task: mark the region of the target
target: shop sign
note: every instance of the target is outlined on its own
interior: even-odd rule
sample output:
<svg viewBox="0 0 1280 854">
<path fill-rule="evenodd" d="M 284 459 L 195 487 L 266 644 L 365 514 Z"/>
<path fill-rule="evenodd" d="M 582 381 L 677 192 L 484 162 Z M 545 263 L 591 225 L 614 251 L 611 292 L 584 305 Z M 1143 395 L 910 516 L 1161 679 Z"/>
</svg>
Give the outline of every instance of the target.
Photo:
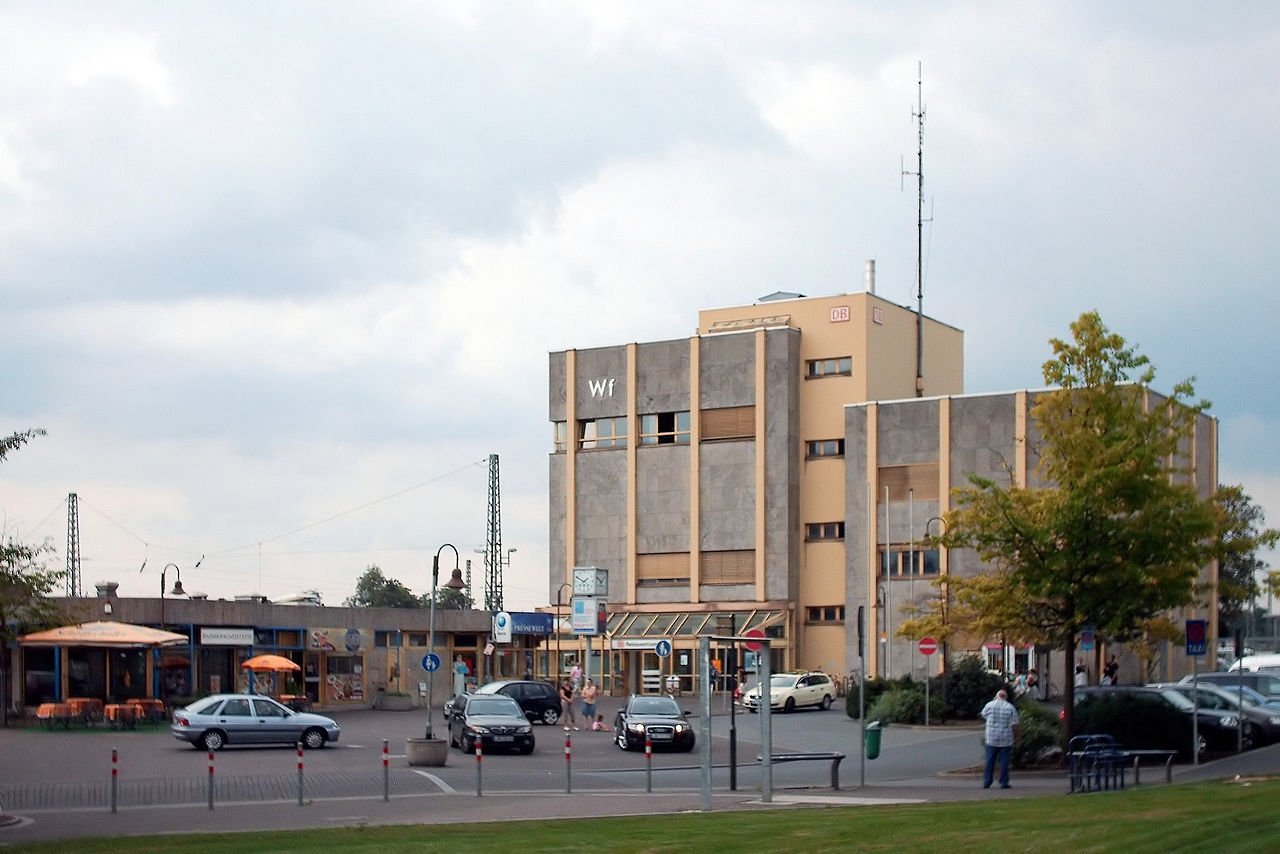
<svg viewBox="0 0 1280 854">
<path fill-rule="evenodd" d="M 254 642 L 254 634 L 252 628 L 239 628 L 212 627 L 200 629 L 200 644 L 208 646 L 252 646 Z"/>
</svg>

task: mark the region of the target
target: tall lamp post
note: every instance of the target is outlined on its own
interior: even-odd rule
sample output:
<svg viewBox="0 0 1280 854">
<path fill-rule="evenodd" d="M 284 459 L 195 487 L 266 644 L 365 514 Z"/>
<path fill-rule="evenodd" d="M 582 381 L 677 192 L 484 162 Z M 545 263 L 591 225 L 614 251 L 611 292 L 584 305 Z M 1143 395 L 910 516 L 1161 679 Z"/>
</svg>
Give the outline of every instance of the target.
<svg viewBox="0 0 1280 854">
<path fill-rule="evenodd" d="M 942 632 L 941 649 L 942 700 L 945 708 L 947 697 L 948 645 L 949 593 L 949 586 L 945 578 L 942 581 L 942 615 L 944 631 Z M 946 521 L 940 516 L 933 516 L 926 520 L 925 527 L 926 538 L 932 539 L 931 528 L 934 522 L 939 523 L 939 538 L 942 532 L 942 526 Z M 941 562 L 941 553 L 939 553 L 939 565 Z M 941 573 L 941 564 L 939 570 Z"/>
<path fill-rule="evenodd" d="M 460 591 L 466 587 L 462 575 L 458 550 L 451 544 L 446 543 L 440 547 L 433 558 L 432 571 L 432 580 L 429 607 L 429 636 L 428 653 L 429 657 L 435 655 L 434 646 L 435 642 L 434 627 L 435 604 L 438 581 L 440 555 L 446 547 L 451 549 L 455 556 L 455 566 L 452 571 L 450 579 L 446 584 L 447 588 Z M 427 740 L 433 739 L 433 687 L 435 672 L 430 672 L 427 681 L 427 694 L 428 716 L 425 734 Z"/>
<path fill-rule="evenodd" d="M 185 595 L 185 591 L 182 587 L 180 569 L 176 563 L 168 563 L 162 569 L 160 584 L 160 626 L 162 630 L 165 628 L 165 613 L 166 577 L 167 569 L 171 567 L 175 569 L 177 576 L 171 595 L 180 596 Z"/>
<path fill-rule="evenodd" d="M 559 685 L 562 665 L 561 646 L 562 623 L 561 610 L 563 604 L 562 599 L 562 595 L 566 588 L 572 589 L 572 583 L 565 582 L 561 584 L 557 590 L 556 605 L 556 652 L 555 671 L 553 675 L 554 681 Z"/>
</svg>

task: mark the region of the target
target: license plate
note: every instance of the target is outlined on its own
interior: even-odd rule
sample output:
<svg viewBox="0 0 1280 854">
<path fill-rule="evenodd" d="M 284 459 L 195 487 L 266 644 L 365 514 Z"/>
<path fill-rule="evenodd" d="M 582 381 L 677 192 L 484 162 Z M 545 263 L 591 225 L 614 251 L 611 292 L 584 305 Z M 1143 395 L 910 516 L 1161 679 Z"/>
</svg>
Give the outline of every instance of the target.
<svg viewBox="0 0 1280 854">
<path fill-rule="evenodd" d="M 498 735 L 493 737 L 493 742 L 514 742 L 514 736 L 506 735 Z"/>
</svg>

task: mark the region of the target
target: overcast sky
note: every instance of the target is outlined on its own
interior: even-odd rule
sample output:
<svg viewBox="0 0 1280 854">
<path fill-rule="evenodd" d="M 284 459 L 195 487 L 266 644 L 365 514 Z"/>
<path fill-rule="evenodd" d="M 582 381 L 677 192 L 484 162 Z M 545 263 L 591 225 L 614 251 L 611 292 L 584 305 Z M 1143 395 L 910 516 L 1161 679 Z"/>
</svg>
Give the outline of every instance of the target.
<svg viewBox="0 0 1280 854">
<path fill-rule="evenodd" d="M 65 562 L 68 493 L 78 493 L 83 586 L 117 580 L 122 595 L 157 595 L 162 566 L 177 563 L 187 591 L 280 598 L 313 588 L 338 605 L 370 563 L 420 593 L 429 588 L 431 557 L 447 542 L 471 560 L 480 599 L 490 453 L 500 454 L 508 610 L 547 603 L 548 351 L 688 337 L 702 308 L 748 303 L 777 289 L 819 295 L 862 290 L 865 259 L 876 258 L 880 295 L 913 304 L 916 240 L 915 160 L 918 63 L 923 67 L 925 117 L 925 313 L 965 330 L 967 392 L 1039 387 L 1050 340 L 1088 309 L 1153 360 L 1160 389 L 1191 376 L 1221 422 L 1221 480 L 1242 485 L 1280 525 L 1280 414 L 1276 354 L 1280 121 L 1280 5 L 1269 3 L 652 2 L 9 2 L 0 8 L 0 434 L 41 426 L 49 432 L 0 465 L 0 528 L 27 541 L 51 538 Z"/>
</svg>

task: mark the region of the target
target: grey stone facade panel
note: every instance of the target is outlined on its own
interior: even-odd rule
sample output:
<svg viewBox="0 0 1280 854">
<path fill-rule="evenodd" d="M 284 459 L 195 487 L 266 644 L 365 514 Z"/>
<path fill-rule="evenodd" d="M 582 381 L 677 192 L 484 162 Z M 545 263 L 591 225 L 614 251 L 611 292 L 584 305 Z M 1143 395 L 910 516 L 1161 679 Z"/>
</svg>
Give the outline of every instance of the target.
<svg viewBox="0 0 1280 854">
<path fill-rule="evenodd" d="M 700 448 L 700 549 L 705 550 L 755 549 L 755 516 L 756 500 L 754 476 L 755 440 L 705 443 Z"/>
<path fill-rule="evenodd" d="M 610 570 L 610 596 L 615 596 L 625 588 L 625 571 L 627 556 L 626 529 L 627 494 L 627 455 L 624 449 L 579 453 L 576 459 L 577 489 L 574 564 L 580 566 L 595 566 Z"/>
<path fill-rule="evenodd" d="M 1015 431 L 1015 399 L 1013 395 L 955 398 L 951 402 L 951 445 L 950 479 L 953 488 L 967 486 L 970 473 L 991 479 L 1008 487 L 1019 451 Z"/>
<path fill-rule="evenodd" d="M 570 580 L 565 569 L 567 557 L 566 543 L 567 503 L 566 481 L 567 456 L 563 454 L 551 454 L 549 458 L 549 533 L 548 554 L 550 569 L 548 581 L 548 602 L 556 601 L 556 591 L 562 583 Z"/>
<path fill-rule="evenodd" d="M 623 346 L 610 347 L 576 351 L 576 388 L 567 393 L 573 393 L 577 409 L 576 413 L 579 420 L 623 416 L 627 414 L 628 379 L 627 372 L 627 348 Z"/>
<path fill-rule="evenodd" d="M 722 408 L 755 405 L 755 334 L 727 334 L 703 337 L 699 340 L 700 356 L 700 398 L 699 408 Z"/>
<path fill-rule="evenodd" d="M 879 407 L 877 438 L 879 465 L 905 465 L 919 463 L 937 462 L 939 458 L 939 409 L 937 400 L 920 400 Z"/>
<path fill-rule="evenodd" d="M 765 401 L 766 423 L 764 440 L 765 488 L 765 598 L 795 600 L 799 593 L 800 550 L 802 543 L 801 521 L 799 516 L 801 455 L 799 416 L 799 397 L 802 372 L 799 330 L 787 328 L 770 330 L 765 333 Z"/>
<path fill-rule="evenodd" d="M 665 445 L 639 448 L 637 452 L 637 513 L 636 550 L 639 554 L 682 552 L 690 551 L 690 448 L 686 445 Z"/>
<path fill-rule="evenodd" d="M 566 352 L 554 352 L 549 355 L 549 420 L 553 422 L 566 420 L 567 416 L 566 384 L 567 358 Z"/>
<path fill-rule="evenodd" d="M 636 388 L 636 411 L 639 415 L 691 410 L 690 397 L 690 345 L 688 339 L 641 344 L 637 347 Z"/>
</svg>

